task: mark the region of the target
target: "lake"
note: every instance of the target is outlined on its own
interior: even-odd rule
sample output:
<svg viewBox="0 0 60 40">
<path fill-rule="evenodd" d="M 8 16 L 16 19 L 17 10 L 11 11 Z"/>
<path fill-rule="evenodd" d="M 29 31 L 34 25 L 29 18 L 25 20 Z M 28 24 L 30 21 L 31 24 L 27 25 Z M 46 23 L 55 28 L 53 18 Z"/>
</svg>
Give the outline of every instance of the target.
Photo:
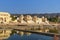
<svg viewBox="0 0 60 40">
<path fill-rule="evenodd" d="M 11 35 L 7 40 L 53 40 L 53 37 L 41 35 L 39 34 L 32 34 L 28 35 L 24 34 L 25 35 L 21 35 L 14 33 L 16 34 Z"/>
</svg>

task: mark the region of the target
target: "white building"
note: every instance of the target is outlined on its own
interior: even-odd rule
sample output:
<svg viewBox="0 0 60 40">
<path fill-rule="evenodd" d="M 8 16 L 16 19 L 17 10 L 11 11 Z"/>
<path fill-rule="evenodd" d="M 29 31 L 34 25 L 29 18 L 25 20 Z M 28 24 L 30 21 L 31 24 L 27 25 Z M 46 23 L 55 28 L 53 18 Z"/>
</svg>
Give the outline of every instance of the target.
<svg viewBox="0 0 60 40">
<path fill-rule="evenodd" d="M 38 17 L 36 16 L 34 16 L 32 20 L 36 23 L 38 23 Z"/>
<path fill-rule="evenodd" d="M 40 18 L 36 16 L 33 17 L 29 15 L 23 16 L 22 14 L 18 19 L 20 23 L 24 23 L 31 24 L 49 24 L 48 20 L 46 20 L 48 19 L 44 17 Z"/>
<path fill-rule="evenodd" d="M 8 12 L 0 12 L 0 23 L 4 23 L 8 24 L 10 21 L 11 20 L 10 15 Z"/>
<path fill-rule="evenodd" d="M 31 19 L 33 18 L 29 15 L 28 15 L 24 18 L 26 18 L 26 22 L 29 24 L 33 24 L 35 22 Z"/>
<path fill-rule="evenodd" d="M 26 23 L 24 20 L 24 16 L 22 15 L 20 15 L 18 19 L 19 22 L 22 23 Z"/>
<path fill-rule="evenodd" d="M 48 19 L 43 16 L 42 18 L 40 18 L 36 16 L 35 17 L 34 15 L 33 20 L 36 24 L 49 24 L 48 20 L 46 20 Z"/>
<path fill-rule="evenodd" d="M 37 23 L 40 24 L 42 23 L 42 18 L 38 18 L 37 22 L 38 21 Z"/>
<path fill-rule="evenodd" d="M 48 19 L 43 16 L 42 18 L 42 22 L 45 24 L 49 24 L 49 21 L 47 20 Z"/>
</svg>

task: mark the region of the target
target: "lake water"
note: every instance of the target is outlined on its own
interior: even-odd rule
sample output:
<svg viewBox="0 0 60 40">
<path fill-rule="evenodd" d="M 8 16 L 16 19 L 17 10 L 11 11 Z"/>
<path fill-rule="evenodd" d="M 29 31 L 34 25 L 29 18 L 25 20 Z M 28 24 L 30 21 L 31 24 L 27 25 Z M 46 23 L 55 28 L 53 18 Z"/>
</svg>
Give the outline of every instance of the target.
<svg viewBox="0 0 60 40">
<path fill-rule="evenodd" d="M 17 34 L 14 34 L 10 36 L 7 40 L 53 40 L 53 37 L 41 35 L 37 34 L 25 35 L 22 36 Z"/>
</svg>

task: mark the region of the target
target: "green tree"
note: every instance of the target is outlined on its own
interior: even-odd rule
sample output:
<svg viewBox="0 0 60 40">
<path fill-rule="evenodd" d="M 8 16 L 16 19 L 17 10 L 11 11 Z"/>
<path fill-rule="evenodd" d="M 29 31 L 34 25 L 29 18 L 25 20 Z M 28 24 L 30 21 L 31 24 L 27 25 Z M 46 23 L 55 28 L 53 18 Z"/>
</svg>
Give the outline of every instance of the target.
<svg viewBox="0 0 60 40">
<path fill-rule="evenodd" d="M 17 19 L 17 17 L 11 16 L 12 20 L 13 21 Z"/>
<path fill-rule="evenodd" d="M 58 33 L 58 31 L 55 27 L 54 29 L 49 29 L 49 32 L 52 33 Z"/>
<path fill-rule="evenodd" d="M 53 18 L 49 18 L 47 19 L 51 22 L 53 22 L 57 23 L 58 21 L 58 17 L 51 17 Z"/>
</svg>

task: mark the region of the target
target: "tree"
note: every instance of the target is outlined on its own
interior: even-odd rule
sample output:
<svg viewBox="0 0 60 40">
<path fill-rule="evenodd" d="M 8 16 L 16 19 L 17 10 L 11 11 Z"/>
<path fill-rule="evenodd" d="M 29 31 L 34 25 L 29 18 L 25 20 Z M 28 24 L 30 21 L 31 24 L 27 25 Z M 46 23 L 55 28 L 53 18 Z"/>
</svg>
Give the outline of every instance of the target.
<svg viewBox="0 0 60 40">
<path fill-rule="evenodd" d="M 49 32 L 52 33 L 58 33 L 58 31 L 55 27 L 54 29 L 49 29 Z"/>
<path fill-rule="evenodd" d="M 17 17 L 11 16 L 12 20 L 13 21 L 17 19 Z"/>
<path fill-rule="evenodd" d="M 54 18 L 49 18 L 47 19 L 51 22 L 53 22 L 57 23 L 58 21 L 58 17 L 52 17 Z"/>
</svg>

